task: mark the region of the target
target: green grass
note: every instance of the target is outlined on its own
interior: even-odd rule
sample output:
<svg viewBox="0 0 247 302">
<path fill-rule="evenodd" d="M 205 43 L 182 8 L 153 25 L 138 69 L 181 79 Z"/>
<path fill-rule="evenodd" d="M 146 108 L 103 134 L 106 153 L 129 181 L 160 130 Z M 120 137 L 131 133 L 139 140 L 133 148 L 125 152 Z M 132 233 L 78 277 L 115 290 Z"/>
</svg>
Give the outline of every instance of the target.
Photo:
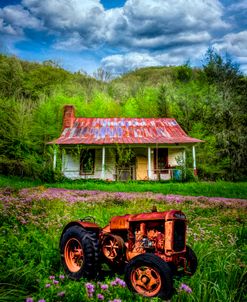
<svg viewBox="0 0 247 302">
<path fill-rule="evenodd" d="M 40 181 L 35 181 L 13 177 L 0 176 L 0 187 L 9 187 L 18 189 L 27 187 L 31 187 L 39 185 L 43 185 L 46 187 L 50 187 L 85 190 L 98 190 L 116 192 L 146 192 L 148 191 L 156 193 L 171 194 L 176 194 L 194 196 L 222 197 L 247 199 L 247 182 L 226 182 L 222 181 L 212 182 L 190 182 L 186 183 L 174 182 L 153 182 L 143 181 L 121 182 L 110 182 L 99 180 L 76 180 L 72 181 L 68 180 L 62 182 L 52 183 L 43 183 Z"/>
<path fill-rule="evenodd" d="M 49 276 L 54 275 L 57 279 L 60 274 L 64 274 L 60 261 L 60 256 L 58 247 L 60 235 L 65 224 L 72 220 L 84 217 L 88 215 L 93 215 L 101 226 L 105 226 L 113 215 L 123 215 L 127 213 L 138 213 L 150 210 L 150 204 L 148 200 L 116 203 L 114 200 L 103 203 L 77 203 L 71 204 L 57 200 L 47 201 L 48 200 L 34 201 L 11 199 L 18 196 L 17 191 L 8 194 L 8 206 L 0 205 L 0 301 L 23 301 L 27 297 L 33 297 L 35 302 L 42 298 L 48 301 L 66 301 L 70 302 L 89 301 L 97 301 L 97 298 L 87 299 L 85 291 L 85 279 L 78 282 L 66 279 L 61 281 L 58 286 L 53 285 L 49 288 L 45 288 L 45 284 L 50 283 Z M 202 302 L 241 302 L 245 300 L 247 268 L 247 231 L 246 226 L 247 218 L 246 211 L 241 208 L 231 208 L 214 205 L 214 207 L 201 203 L 194 204 L 190 202 L 182 203 L 175 206 L 157 202 L 158 210 L 167 210 L 175 207 L 185 212 L 189 221 L 188 230 L 188 243 L 194 249 L 199 261 L 199 266 L 197 272 L 192 278 L 175 279 L 175 288 L 177 292 L 170 301 L 175 302 L 186 301 L 191 302 L 197 301 Z M 140 301 L 160 301 L 156 299 L 149 300 L 132 294 L 125 288 L 116 287 L 110 289 L 106 296 L 105 302 L 117 298 L 123 301 L 135 302 Z M 192 288 L 192 294 L 177 291 L 182 281 Z M 108 283 L 115 278 L 110 275 L 103 282 Z M 58 293 L 65 291 L 65 296 L 61 298 L 57 296 Z M 97 281 L 93 282 L 97 287 Z M 100 292 L 99 287 L 96 292 Z"/>
<path fill-rule="evenodd" d="M 0 188 L 8 187 L 11 188 L 17 189 L 33 187 L 37 186 L 42 184 L 42 182 L 38 180 L 32 180 L 27 178 L 15 177 L 10 177 L 2 175 L 0 175 Z"/>
</svg>

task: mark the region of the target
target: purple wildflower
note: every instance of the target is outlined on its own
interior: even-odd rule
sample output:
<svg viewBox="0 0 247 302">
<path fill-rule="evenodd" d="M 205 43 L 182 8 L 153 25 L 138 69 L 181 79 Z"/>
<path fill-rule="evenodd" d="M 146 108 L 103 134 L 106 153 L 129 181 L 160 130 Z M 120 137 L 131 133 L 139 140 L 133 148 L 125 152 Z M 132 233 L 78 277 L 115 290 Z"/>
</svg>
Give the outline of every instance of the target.
<svg viewBox="0 0 247 302">
<path fill-rule="evenodd" d="M 90 283 L 86 283 L 85 285 L 87 292 L 87 294 L 89 298 L 93 297 L 94 289 L 94 285 Z"/>
<path fill-rule="evenodd" d="M 115 299 L 111 301 L 108 302 L 121 302 L 121 300 L 119 299 Z"/>
<path fill-rule="evenodd" d="M 26 297 L 26 302 L 33 302 L 34 300 L 32 298 L 28 297 L 27 299 Z"/>
<path fill-rule="evenodd" d="M 179 289 L 181 290 L 179 291 L 184 291 L 188 293 L 192 293 L 192 289 L 187 285 L 183 283 L 181 284 Z"/>
<path fill-rule="evenodd" d="M 65 295 L 65 291 L 61 291 L 63 292 L 59 292 L 57 295 L 60 297 L 66 296 Z"/>
<path fill-rule="evenodd" d="M 197 202 L 205 206 L 221 206 L 235 208 L 242 207 L 246 208 L 247 206 L 246 200 L 241 199 L 213 197 L 197 196 L 166 195 L 158 193 L 145 192 L 141 193 L 112 192 L 95 191 L 83 190 L 72 190 L 52 188 L 47 189 L 43 188 L 44 189 L 30 189 L 23 189 L 19 191 L 18 198 L 11 196 L 11 192 L 6 194 L 0 190 L 0 198 L 6 205 L 12 202 L 23 201 L 26 205 L 34 200 L 36 201 L 43 200 L 60 200 L 71 203 L 80 202 L 93 202 L 97 203 L 101 202 L 112 201 L 112 200 L 119 201 L 143 200 L 162 201 L 169 203 L 182 203 L 186 201 L 190 201 Z M 30 219 L 25 219 L 28 223 Z"/>
<path fill-rule="evenodd" d="M 59 282 L 60 281 L 54 280 L 53 279 L 53 284 L 57 285 Z"/>
<path fill-rule="evenodd" d="M 49 276 L 50 281 L 51 280 L 55 279 L 55 276 L 51 275 L 52 276 Z"/>
<path fill-rule="evenodd" d="M 116 283 L 122 287 L 125 287 L 126 285 L 125 281 L 119 278 L 115 278 L 117 279 L 114 281 L 118 282 Z"/>
<path fill-rule="evenodd" d="M 110 282 L 111 286 L 116 286 L 117 284 L 117 282 L 115 280 Z"/>
<path fill-rule="evenodd" d="M 104 296 L 102 294 L 98 294 L 97 297 L 99 300 L 104 300 Z"/>
<path fill-rule="evenodd" d="M 45 288 L 49 288 L 51 285 L 52 284 L 48 283 L 45 285 Z"/>
<path fill-rule="evenodd" d="M 106 284 L 102 284 L 101 287 L 102 290 L 107 290 L 108 289 L 108 285 Z"/>
<path fill-rule="evenodd" d="M 64 275 L 60 275 L 59 278 L 60 279 L 62 280 L 66 277 Z"/>
<path fill-rule="evenodd" d="M 39 302 L 45 302 L 45 300 L 44 299 L 40 299 L 40 300 L 37 301 Z"/>
<path fill-rule="evenodd" d="M 88 291 L 90 291 L 94 292 L 94 285 L 91 283 L 86 283 L 85 286 Z"/>
<path fill-rule="evenodd" d="M 122 287 L 125 287 L 126 285 L 125 281 L 121 280 L 123 279 L 117 278 L 109 284 L 111 284 L 111 286 L 115 286 L 118 285 Z"/>
</svg>

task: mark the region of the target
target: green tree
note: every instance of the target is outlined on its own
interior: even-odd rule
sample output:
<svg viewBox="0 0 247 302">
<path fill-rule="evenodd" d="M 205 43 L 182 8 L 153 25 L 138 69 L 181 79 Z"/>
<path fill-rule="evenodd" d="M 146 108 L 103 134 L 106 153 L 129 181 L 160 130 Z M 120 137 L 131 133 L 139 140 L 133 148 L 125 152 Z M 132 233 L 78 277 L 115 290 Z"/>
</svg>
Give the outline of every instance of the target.
<svg viewBox="0 0 247 302">
<path fill-rule="evenodd" d="M 247 100 L 246 96 L 247 86 L 246 78 L 244 78 L 239 69 L 237 64 L 234 63 L 229 56 L 222 57 L 213 50 L 209 50 L 206 57 L 206 64 L 204 65 L 204 69 L 209 85 L 216 87 L 219 96 L 211 106 L 211 114 L 208 121 L 210 123 L 212 131 L 216 138 L 216 145 L 220 160 L 225 162 L 226 173 L 225 178 L 236 179 L 244 177 L 247 171 L 246 167 L 247 141 L 246 119 L 247 117 L 246 111 L 247 105 Z"/>
<path fill-rule="evenodd" d="M 169 100 L 169 91 L 167 87 L 164 84 L 160 86 L 158 93 L 157 103 L 158 109 L 158 116 L 161 117 L 170 117 Z"/>
</svg>

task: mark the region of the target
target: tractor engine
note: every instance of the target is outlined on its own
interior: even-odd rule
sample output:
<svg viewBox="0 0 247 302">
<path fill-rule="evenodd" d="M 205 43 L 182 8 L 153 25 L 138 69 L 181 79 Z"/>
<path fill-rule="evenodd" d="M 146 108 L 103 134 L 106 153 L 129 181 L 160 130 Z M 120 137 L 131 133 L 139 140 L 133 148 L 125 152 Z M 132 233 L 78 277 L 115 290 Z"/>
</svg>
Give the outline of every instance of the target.
<svg viewBox="0 0 247 302">
<path fill-rule="evenodd" d="M 141 222 L 143 223 L 134 224 L 133 228 L 134 238 L 132 245 L 132 250 L 129 256 L 133 254 L 138 254 L 148 252 L 158 252 L 162 253 L 164 250 L 165 238 L 164 231 L 164 227 L 154 222 Z M 131 258 L 133 257 L 129 257 L 127 258 Z"/>
<path fill-rule="evenodd" d="M 185 241 L 186 227 L 186 217 L 181 211 L 171 210 L 173 211 L 145 213 L 133 215 L 116 216 L 111 219 L 110 224 L 103 229 L 103 239 L 101 240 L 103 249 L 103 253 L 108 260 L 115 261 L 121 257 L 122 262 L 124 259 L 127 261 L 140 254 L 147 253 L 153 253 L 160 257 L 164 260 L 170 262 L 172 261 L 178 263 L 178 256 L 181 257 L 181 253 L 185 253 L 186 249 Z"/>
</svg>

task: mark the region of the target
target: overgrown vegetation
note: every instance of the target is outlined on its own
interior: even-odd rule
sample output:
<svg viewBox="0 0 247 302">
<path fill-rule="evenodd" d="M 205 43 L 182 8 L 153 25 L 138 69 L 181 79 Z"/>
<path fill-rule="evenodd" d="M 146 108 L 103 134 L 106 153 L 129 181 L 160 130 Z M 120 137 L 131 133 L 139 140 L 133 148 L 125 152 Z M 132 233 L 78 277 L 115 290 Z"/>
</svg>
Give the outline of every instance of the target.
<svg viewBox="0 0 247 302">
<path fill-rule="evenodd" d="M 149 192 L 165 194 L 174 194 L 188 196 L 196 196 L 217 197 L 234 198 L 247 199 L 247 182 L 227 182 L 223 181 L 211 182 L 192 182 L 182 183 L 169 181 L 157 182 L 140 181 L 118 182 L 111 182 L 100 180 L 94 180 L 90 179 L 84 180 L 66 180 L 54 183 L 45 183 L 39 180 L 32 181 L 32 180 L 23 178 L 15 177 L 0 176 L 0 188 L 8 187 L 8 188 L 16 190 L 23 188 L 42 186 L 46 188 L 61 188 L 79 190 L 95 190 L 113 192 Z"/>
<path fill-rule="evenodd" d="M 22 61 L 14 57 L 0 56 L 0 173 L 10 175 L 29 176 L 46 180 L 54 180 L 54 175 L 51 167 L 52 159 L 52 147 L 45 144 L 60 135 L 62 119 L 62 109 L 64 104 L 75 104 L 77 116 L 92 117 L 175 117 L 184 129 L 192 136 L 204 140 L 206 144 L 201 144 L 197 149 L 197 160 L 199 177 L 208 180 L 222 179 L 227 180 L 238 180 L 246 178 L 247 130 L 246 124 L 247 90 L 247 79 L 240 72 L 237 66 L 228 58 L 223 58 L 210 49 L 204 60 L 204 65 L 202 69 L 191 68 L 188 64 L 176 67 L 153 67 L 140 69 L 113 80 L 109 81 L 110 75 L 100 69 L 95 75 L 97 79 L 80 72 L 72 74 L 51 61 L 47 61 L 42 64 L 33 63 Z M 188 150 L 187 158 L 190 162 L 191 150 Z"/>
<path fill-rule="evenodd" d="M 244 201 L 237 203 L 233 201 L 230 203 L 215 201 L 208 203 L 201 199 L 194 201 L 171 200 L 166 202 L 156 199 L 149 195 L 140 195 L 138 199 L 131 197 L 127 194 L 108 195 L 101 193 L 101 198 L 97 198 L 88 191 L 68 192 L 62 192 L 58 189 L 47 192 L 43 186 L 39 188 L 19 191 L 8 188 L 0 190 L 0 270 L 0 301 L 24 301 L 28 296 L 36 302 L 42 299 L 46 301 L 98 301 L 96 294 L 103 294 L 106 302 L 121 298 L 121 302 L 133 301 L 151 301 L 137 295 L 132 295 L 125 287 L 111 284 L 115 277 L 105 266 L 100 279 L 91 282 L 95 285 L 95 292 L 92 299 L 87 297 L 85 285 L 87 281 L 83 280 L 76 282 L 63 277 L 64 273 L 60 263 L 59 240 L 63 226 L 70 221 L 89 215 L 93 215 L 101 226 L 105 226 L 113 215 L 123 215 L 127 213 L 137 213 L 149 211 L 154 203 L 160 211 L 175 208 L 184 211 L 189 221 L 188 230 L 188 241 L 195 251 L 199 260 L 198 272 L 191 278 L 175 279 L 175 294 L 171 301 L 226 302 L 224 301 L 235 302 L 246 301 L 246 279 L 247 269 L 246 248 L 247 244 L 246 219 L 246 208 Z M 192 294 L 181 290 L 181 283 L 186 283 L 192 290 Z M 109 285 L 105 292 L 96 281 Z M 75 200 L 75 194 L 80 195 L 81 202 Z M 96 201 L 89 202 L 83 201 L 85 197 Z M 107 207 L 107 211 L 102 211 L 103 207 Z"/>
</svg>

